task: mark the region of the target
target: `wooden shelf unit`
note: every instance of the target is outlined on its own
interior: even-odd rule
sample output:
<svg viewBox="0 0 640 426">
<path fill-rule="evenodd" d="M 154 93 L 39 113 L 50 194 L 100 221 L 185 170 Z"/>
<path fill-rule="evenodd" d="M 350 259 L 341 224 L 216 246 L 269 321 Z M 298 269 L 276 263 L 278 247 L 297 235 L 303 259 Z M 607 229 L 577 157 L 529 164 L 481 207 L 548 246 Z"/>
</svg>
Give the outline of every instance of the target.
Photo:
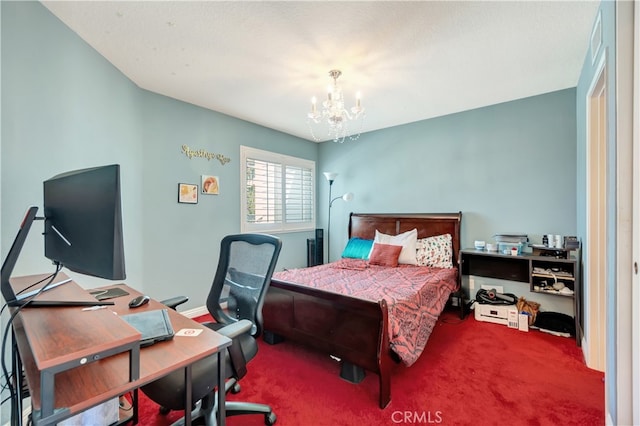
<svg viewBox="0 0 640 426">
<path fill-rule="evenodd" d="M 460 274 L 479 276 L 525 283 L 529 285 L 530 292 L 555 296 L 572 298 L 576 331 L 576 343 L 580 344 L 582 332 L 580 326 L 582 313 L 581 308 L 582 303 L 580 271 L 580 250 L 560 249 L 536 249 L 534 254 L 525 253 L 516 256 L 474 249 L 461 249 L 459 257 Z M 556 282 L 561 282 L 573 291 L 572 295 L 553 290 L 552 286 Z"/>
</svg>

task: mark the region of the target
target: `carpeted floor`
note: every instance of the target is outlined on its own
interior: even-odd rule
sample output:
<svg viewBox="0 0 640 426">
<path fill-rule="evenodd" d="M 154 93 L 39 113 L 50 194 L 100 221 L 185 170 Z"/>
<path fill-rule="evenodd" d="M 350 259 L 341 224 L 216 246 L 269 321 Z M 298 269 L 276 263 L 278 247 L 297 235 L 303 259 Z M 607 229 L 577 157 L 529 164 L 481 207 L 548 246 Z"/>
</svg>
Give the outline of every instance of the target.
<svg viewBox="0 0 640 426">
<path fill-rule="evenodd" d="M 368 372 L 364 381 L 356 386 L 339 378 L 339 363 L 329 357 L 288 342 L 272 346 L 260 341 L 260 352 L 249 365 L 249 372 L 241 382 L 242 390 L 238 395 L 229 395 L 228 399 L 270 403 L 278 417 L 277 425 L 284 426 L 431 424 L 457 425 L 604 425 L 604 389 L 603 374 L 589 369 L 584 364 L 581 351 L 573 338 L 558 337 L 536 331 L 522 332 L 499 325 L 475 321 L 472 315 L 461 322 L 454 313 L 445 312 L 435 328 L 425 351 L 412 367 L 396 364 L 392 377 L 392 402 L 383 410 L 378 408 L 378 376 Z M 140 412 L 140 425 L 163 426 L 179 418 L 180 413 L 174 411 L 167 416 L 158 415 L 158 407 L 141 393 Z M 251 415 L 227 418 L 227 424 L 231 426 L 263 425 L 263 416 Z"/>
</svg>

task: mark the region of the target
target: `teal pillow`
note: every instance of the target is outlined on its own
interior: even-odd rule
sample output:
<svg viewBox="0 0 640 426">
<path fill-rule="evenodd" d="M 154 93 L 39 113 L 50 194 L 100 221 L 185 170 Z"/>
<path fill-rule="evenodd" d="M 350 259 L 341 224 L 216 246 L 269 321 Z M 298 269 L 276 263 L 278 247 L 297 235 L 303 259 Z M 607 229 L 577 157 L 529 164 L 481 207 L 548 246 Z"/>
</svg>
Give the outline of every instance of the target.
<svg viewBox="0 0 640 426">
<path fill-rule="evenodd" d="M 357 238 L 351 238 L 347 244 L 342 254 L 342 258 L 347 258 L 362 259 L 367 260 L 371 251 L 373 243 L 373 240 L 368 240 Z"/>
</svg>

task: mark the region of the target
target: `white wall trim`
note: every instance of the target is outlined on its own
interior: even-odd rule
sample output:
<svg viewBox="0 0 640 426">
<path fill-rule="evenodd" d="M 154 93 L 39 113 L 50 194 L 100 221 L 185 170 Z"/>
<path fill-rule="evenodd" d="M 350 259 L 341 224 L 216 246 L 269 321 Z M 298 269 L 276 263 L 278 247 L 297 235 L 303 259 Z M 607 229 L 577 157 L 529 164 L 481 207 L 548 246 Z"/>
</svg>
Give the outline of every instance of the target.
<svg viewBox="0 0 640 426">
<path fill-rule="evenodd" d="M 209 314 L 207 307 L 203 305 L 198 307 L 183 311 L 179 312 L 183 315 L 189 318 L 193 318 L 204 315 Z"/>
<path fill-rule="evenodd" d="M 633 378 L 629 373 L 633 367 L 632 352 L 633 332 L 632 321 L 633 301 L 632 297 L 633 234 L 633 128 L 634 48 L 633 44 L 634 30 L 634 2 L 616 2 L 615 50 L 615 83 L 615 132 L 616 164 L 615 177 L 616 183 L 615 206 L 615 281 L 607 286 L 614 286 L 615 300 L 611 301 L 608 308 L 615 305 L 614 335 L 607 338 L 607 343 L 610 353 L 607 357 L 608 373 L 610 377 L 615 373 L 615 402 L 616 406 L 613 410 L 614 421 L 618 424 L 633 424 Z M 608 315 L 608 321 L 613 321 L 614 316 Z"/>
<path fill-rule="evenodd" d="M 632 343 L 631 357 L 632 361 L 632 392 L 631 399 L 633 424 L 640 424 L 640 274 L 637 269 L 640 261 L 640 128 L 640 3 L 634 2 L 634 23 L 633 52 L 634 56 L 633 87 L 633 134 L 632 138 L 633 168 L 632 233 L 633 237 L 632 246 L 632 268 L 634 268 L 632 279 L 632 317 L 631 321 Z"/>
</svg>

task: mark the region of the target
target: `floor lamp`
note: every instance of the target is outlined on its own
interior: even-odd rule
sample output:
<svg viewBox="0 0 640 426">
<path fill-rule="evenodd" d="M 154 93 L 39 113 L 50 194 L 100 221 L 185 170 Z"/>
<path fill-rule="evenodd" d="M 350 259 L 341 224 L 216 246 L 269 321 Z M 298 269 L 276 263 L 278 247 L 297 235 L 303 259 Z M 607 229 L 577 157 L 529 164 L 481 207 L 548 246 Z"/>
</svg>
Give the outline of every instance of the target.
<svg viewBox="0 0 640 426">
<path fill-rule="evenodd" d="M 329 183 L 329 201 L 328 212 L 327 233 L 326 237 L 327 243 L 327 263 L 331 262 L 330 261 L 330 231 L 331 211 L 331 207 L 334 201 L 338 199 L 342 199 L 347 202 L 353 200 L 354 194 L 349 192 L 337 197 L 332 198 L 332 185 L 338 174 L 331 172 L 324 172 L 324 176 L 325 176 Z"/>
</svg>

